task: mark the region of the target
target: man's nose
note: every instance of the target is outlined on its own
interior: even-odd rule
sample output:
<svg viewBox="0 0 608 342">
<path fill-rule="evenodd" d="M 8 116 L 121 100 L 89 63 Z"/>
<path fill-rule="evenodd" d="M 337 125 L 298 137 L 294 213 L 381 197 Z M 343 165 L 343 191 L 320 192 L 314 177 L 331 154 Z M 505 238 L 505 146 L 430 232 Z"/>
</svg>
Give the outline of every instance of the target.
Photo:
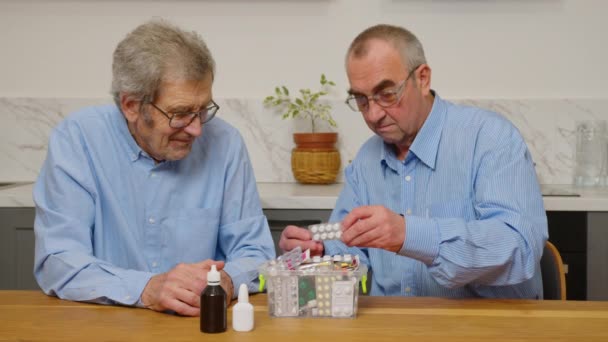
<svg viewBox="0 0 608 342">
<path fill-rule="evenodd" d="M 368 109 L 366 113 L 367 119 L 369 122 L 376 123 L 383 117 L 385 112 L 383 107 L 379 105 L 372 99 L 371 98 L 368 105 Z"/>
<path fill-rule="evenodd" d="M 184 127 L 184 131 L 192 136 L 197 137 L 201 135 L 202 133 L 202 127 L 201 123 L 200 118 L 198 115 L 188 126 Z"/>
</svg>

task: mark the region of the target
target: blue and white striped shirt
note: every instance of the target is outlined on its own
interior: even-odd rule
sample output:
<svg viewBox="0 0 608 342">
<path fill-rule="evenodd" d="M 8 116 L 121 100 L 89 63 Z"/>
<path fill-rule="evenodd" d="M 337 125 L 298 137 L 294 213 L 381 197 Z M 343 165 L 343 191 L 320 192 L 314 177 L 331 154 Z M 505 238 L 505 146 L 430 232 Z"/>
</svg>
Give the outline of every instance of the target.
<svg viewBox="0 0 608 342">
<path fill-rule="evenodd" d="M 376 248 L 348 248 L 339 241 L 325 242 L 326 254 L 357 253 L 373 270 L 371 295 L 525 298 L 542 298 L 542 285 L 539 262 L 547 236 L 547 222 L 540 190 L 529 151 L 518 130 L 507 120 L 495 113 L 476 108 L 456 105 L 443 100 L 436 94 L 431 112 L 415 139 L 404 161 L 398 160 L 392 148 L 387 146 L 378 135 L 370 138 L 362 147 L 353 161 L 345 170 L 345 183 L 330 220 L 339 221 L 354 208 L 363 205 L 382 205 L 397 213 L 404 215 L 406 223 L 406 239 L 398 254 Z"/>
<path fill-rule="evenodd" d="M 248 284 L 250 291 L 257 291 L 257 268 L 262 262 L 275 257 L 275 252 L 266 218 L 263 214 L 250 161 L 243 141 L 237 130 L 219 118 L 205 124 L 202 136 L 196 139 L 188 156 L 181 160 L 156 163 L 135 141 L 128 130 L 125 118 L 115 105 L 86 108 L 65 119 L 51 134 L 47 158 L 34 189 L 36 208 L 35 232 L 36 240 L 34 275 L 43 291 L 65 299 L 103 303 L 141 304 L 138 299 L 149 279 L 156 274 L 167 272 L 179 263 L 193 263 L 208 259 L 222 260 L 226 262 L 224 269 L 231 277 L 236 289 L 242 283 Z"/>
</svg>

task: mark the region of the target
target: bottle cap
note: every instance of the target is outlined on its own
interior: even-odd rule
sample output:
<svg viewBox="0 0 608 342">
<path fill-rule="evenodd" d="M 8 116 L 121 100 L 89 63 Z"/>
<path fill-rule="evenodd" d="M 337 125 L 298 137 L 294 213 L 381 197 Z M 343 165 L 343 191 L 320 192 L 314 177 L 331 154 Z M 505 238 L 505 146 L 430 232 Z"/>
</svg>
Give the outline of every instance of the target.
<svg viewBox="0 0 608 342">
<path fill-rule="evenodd" d="M 243 283 L 243 284 L 240 285 L 238 295 L 238 302 L 241 303 L 247 303 L 249 302 L 248 297 L 248 290 L 247 285 Z"/>
<path fill-rule="evenodd" d="M 210 285 L 219 285 L 221 277 L 220 272 L 218 272 L 215 264 L 214 263 L 211 267 L 211 269 L 207 274 L 207 283 Z"/>
<path fill-rule="evenodd" d="M 246 284 L 241 284 L 239 288 L 238 302 L 234 306 L 232 311 L 233 315 L 232 319 L 233 329 L 236 331 L 242 332 L 251 331 L 254 326 L 254 312 L 252 304 L 249 303 L 248 298 L 248 289 Z"/>
</svg>

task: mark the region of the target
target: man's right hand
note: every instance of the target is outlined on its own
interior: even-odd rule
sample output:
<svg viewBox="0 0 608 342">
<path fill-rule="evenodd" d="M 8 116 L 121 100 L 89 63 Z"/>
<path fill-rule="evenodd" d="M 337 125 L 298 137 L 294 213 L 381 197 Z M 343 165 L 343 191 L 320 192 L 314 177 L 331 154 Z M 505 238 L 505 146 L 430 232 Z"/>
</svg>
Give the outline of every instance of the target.
<svg viewBox="0 0 608 342">
<path fill-rule="evenodd" d="M 310 254 L 314 256 L 315 255 L 323 255 L 324 249 L 323 243 L 319 241 L 312 240 L 312 235 L 309 230 L 296 226 L 290 225 L 285 228 L 281 234 L 279 246 L 283 252 L 289 251 L 299 246 L 300 246 L 302 250 L 310 249 Z"/>
<path fill-rule="evenodd" d="M 171 310 L 183 316 L 200 316 L 200 296 L 207 283 L 207 273 L 211 269 L 211 265 L 215 264 L 219 272 L 224 266 L 224 261 L 215 261 L 209 259 L 201 262 L 190 264 L 179 264 L 169 271 L 152 277 L 145 287 L 141 295 L 141 299 L 144 306 L 155 311 L 161 311 Z"/>
</svg>

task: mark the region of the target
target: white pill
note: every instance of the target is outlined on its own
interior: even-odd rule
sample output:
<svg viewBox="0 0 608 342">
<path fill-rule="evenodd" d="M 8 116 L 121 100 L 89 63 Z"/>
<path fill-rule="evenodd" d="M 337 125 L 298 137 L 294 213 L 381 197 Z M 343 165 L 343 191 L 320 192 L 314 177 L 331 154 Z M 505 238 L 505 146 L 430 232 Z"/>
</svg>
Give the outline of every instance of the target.
<svg viewBox="0 0 608 342">
<path fill-rule="evenodd" d="M 313 240 L 320 240 L 320 235 L 318 234 L 314 234 L 313 236 Z"/>
<path fill-rule="evenodd" d="M 327 233 L 322 233 L 320 237 L 321 237 L 322 241 L 323 240 L 327 239 Z"/>
<path fill-rule="evenodd" d="M 341 231 L 339 231 L 335 233 L 335 237 L 336 239 L 340 239 L 341 235 Z"/>
<path fill-rule="evenodd" d="M 326 228 L 326 226 L 322 224 L 320 225 L 319 226 L 319 232 L 325 232 Z"/>
<path fill-rule="evenodd" d="M 327 238 L 329 239 L 333 239 L 335 235 L 335 234 L 334 232 L 330 232 L 327 234 Z"/>
<path fill-rule="evenodd" d="M 319 228 L 315 225 L 312 225 L 310 229 L 312 233 L 317 233 L 318 229 Z"/>
</svg>

